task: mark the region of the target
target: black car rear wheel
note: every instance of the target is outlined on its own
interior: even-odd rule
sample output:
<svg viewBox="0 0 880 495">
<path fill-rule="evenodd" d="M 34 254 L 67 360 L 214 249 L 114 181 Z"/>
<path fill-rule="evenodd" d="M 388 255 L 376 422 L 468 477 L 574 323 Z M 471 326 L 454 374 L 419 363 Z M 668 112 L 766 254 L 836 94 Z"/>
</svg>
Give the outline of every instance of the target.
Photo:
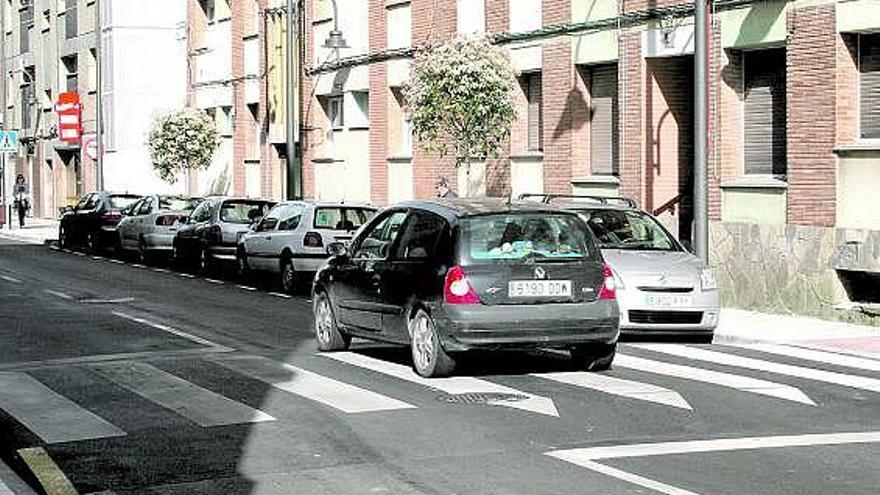
<svg viewBox="0 0 880 495">
<path fill-rule="evenodd" d="M 344 350 L 349 347 L 351 340 L 351 336 L 343 333 L 340 330 L 329 298 L 325 292 L 320 292 L 316 294 L 314 305 L 315 329 L 318 349 L 325 352 L 332 351 Z"/>
<path fill-rule="evenodd" d="M 97 233 L 89 232 L 86 238 L 86 250 L 88 254 L 94 255 L 98 254 L 99 248 L 98 236 Z"/>
<path fill-rule="evenodd" d="M 427 378 L 450 376 L 455 367 L 455 361 L 442 347 L 433 318 L 425 310 L 419 309 L 410 322 L 409 326 L 411 337 L 411 348 L 414 370 L 420 375 Z"/>
<path fill-rule="evenodd" d="M 611 344 L 601 344 L 581 345 L 573 347 L 570 351 L 574 365 L 579 369 L 583 369 L 589 371 L 601 371 L 610 369 L 616 353 L 617 343 Z"/>
</svg>

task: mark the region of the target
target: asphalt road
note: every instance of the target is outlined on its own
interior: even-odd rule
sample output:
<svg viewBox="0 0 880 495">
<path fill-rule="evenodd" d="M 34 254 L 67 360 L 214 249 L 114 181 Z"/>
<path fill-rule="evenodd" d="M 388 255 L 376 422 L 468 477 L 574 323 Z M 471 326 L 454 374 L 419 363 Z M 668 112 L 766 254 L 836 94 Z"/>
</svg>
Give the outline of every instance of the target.
<svg viewBox="0 0 880 495">
<path fill-rule="evenodd" d="M 551 352 L 471 356 L 454 379 L 421 380 L 409 369 L 407 351 L 355 340 L 351 353 L 316 354 L 308 297 L 284 297 L 227 280 L 192 278 L 161 268 L 142 267 L 0 240 L 0 457 L 30 483 L 49 487 L 49 493 L 262 494 L 713 494 L 877 494 L 880 474 L 880 361 L 852 356 L 804 353 L 784 347 L 760 349 L 717 345 L 625 344 L 612 371 L 591 374 L 571 370 L 564 356 Z"/>
</svg>

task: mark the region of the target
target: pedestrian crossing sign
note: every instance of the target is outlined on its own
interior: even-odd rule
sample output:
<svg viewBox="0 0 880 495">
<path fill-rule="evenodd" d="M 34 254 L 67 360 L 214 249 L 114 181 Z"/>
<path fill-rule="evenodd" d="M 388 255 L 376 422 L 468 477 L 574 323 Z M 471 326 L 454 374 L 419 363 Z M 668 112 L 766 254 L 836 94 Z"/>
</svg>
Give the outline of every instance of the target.
<svg viewBox="0 0 880 495">
<path fill-rule="evenodd" d="M 0 130 L 0 152 L 10 152 L 14 153 L 18 150 L 19 140 L 19 135 L 18 131 L 8 131 Z"/>
</svg>

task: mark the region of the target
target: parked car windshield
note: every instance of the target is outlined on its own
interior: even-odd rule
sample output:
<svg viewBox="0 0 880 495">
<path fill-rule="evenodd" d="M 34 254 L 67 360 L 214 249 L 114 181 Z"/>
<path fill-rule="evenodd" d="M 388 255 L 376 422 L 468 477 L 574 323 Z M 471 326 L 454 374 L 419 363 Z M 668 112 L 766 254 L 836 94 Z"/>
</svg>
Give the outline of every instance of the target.
<svg viewBox="0 0 880 495">
<path fill-rule="evenodd" d="M 267 213 L 271 206 L 269 203 L 260 201 L 238 200 L 223 201 L 220 211 L 220 220 L 228 223 L 249 224 L 261 218 Z"/>
<path fill-rule="evenodd" d="M 595 250 L 581 221 L 576 216 L 563 214 L 531 213 L 508 213 L 473 217 L 466 219 L 462 222 L 462 238 L 465 242 L 468 255 L 475 262 L 495 262 L 509 260 L 521 260 L 530 258 L 542 261 L 572 261 L 596 257 Z"/>
<path fill-rule="evenodd" d="M 595 236 L 600 249 L 640 250 L 661 251 L 681 251 L 679 245 L 655 219 L 644 212 L 629 210 L 624 210 L 602 209 L 604 210 L 587 210 L 583 211 L 587 224 Z"/>
<path fill-rule="evenodd" d="M 315 212 L 314 228 L 320 229 L 339 230 L 355 230 L 365 223 L 375 214 L 374 210 L 363 208 L 341 207 L 318 207 Z"/>
<path fill-rule="evenodd" d="M 132 195 L 110 195 L 108 199 L 108 204 L 109 208 L 114 209 L 123 209 L 131 205 L 137 201 L 142 198 L 140 196 Z"/>
<path fill-rule="evenodd" d="M 163 210 L 172 210 L 176 211 L 185 210 L 192 210 L 201 200 L 197 198 L 191 198 L 168 196 L 159 196 L 159 208 Z"/>
</svg>

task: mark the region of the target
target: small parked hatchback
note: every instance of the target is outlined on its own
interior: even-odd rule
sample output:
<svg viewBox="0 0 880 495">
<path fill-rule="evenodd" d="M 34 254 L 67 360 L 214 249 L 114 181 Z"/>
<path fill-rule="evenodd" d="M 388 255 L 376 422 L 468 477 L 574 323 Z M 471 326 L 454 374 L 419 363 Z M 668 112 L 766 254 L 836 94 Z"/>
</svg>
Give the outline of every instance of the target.
<svg viewBox="0 0 880 495">
<path fill-rule="evenodd" d="M 313 288 L 313 306 L 318 347 L 324 351 L 347 349 L 353 336 L 411 346 L 414 371 L 428 378 L 452 373 L 457 353 L 473 349 L 567 348 L 580 367 L 595 370 L 609 368 L 615 354 L 619 321 L 613 278 L 583 221 L 575 214 L 546 205 L 487 200 L 439 200 L 408 202 L 383 210 L 358 232 L 348 247 L 338 242 L 329 246 L 333 255 L 315 277 Z"/>
</svg>

